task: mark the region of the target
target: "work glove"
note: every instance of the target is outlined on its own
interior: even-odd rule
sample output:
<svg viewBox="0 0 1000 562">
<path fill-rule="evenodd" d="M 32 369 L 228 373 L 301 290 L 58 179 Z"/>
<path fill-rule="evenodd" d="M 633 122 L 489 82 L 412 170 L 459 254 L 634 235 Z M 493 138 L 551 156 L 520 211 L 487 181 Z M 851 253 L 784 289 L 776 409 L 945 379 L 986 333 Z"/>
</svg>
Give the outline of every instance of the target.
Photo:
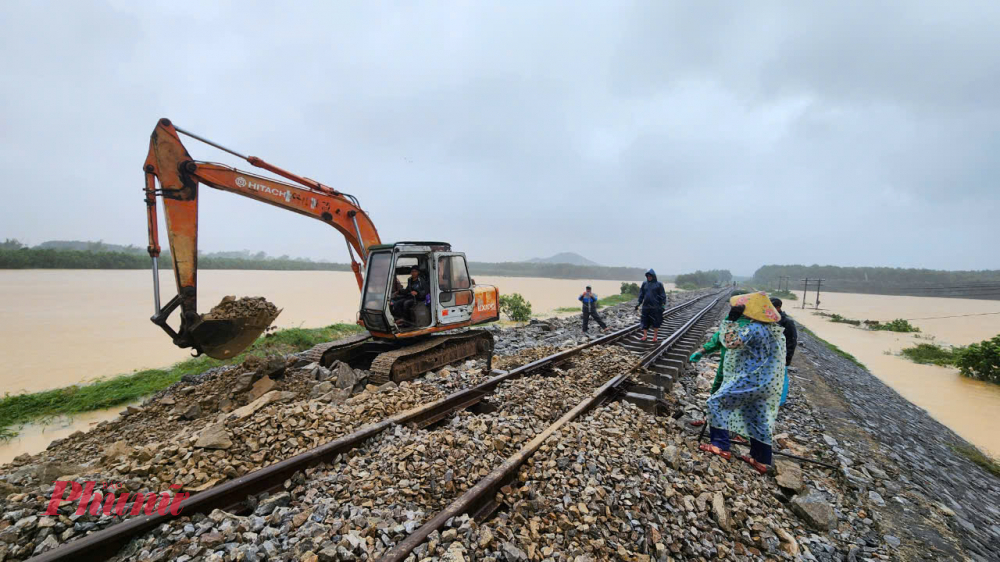
<svg viewBox="0 0 1000 562">
<path fill-rule="evenodd" d="M 636 305 L 634 309 L 636 311 L 638 311 L 639 307 L 639 305 Z"/>
<path fill-rule="evenodd" d="M 745 310 L 745 306 L 743 305 L 732 306 L 729 312 L 727 319 L 734 322 L 738 320 L 743 314 Z"/>
<path fill-rule="evenodd" d="M 692 363 L 697 363 L 702 357 L 702 353 L 703 352 L 699 351 L 694 353 L 689 357 L 689 361 Z"/>
</svg>

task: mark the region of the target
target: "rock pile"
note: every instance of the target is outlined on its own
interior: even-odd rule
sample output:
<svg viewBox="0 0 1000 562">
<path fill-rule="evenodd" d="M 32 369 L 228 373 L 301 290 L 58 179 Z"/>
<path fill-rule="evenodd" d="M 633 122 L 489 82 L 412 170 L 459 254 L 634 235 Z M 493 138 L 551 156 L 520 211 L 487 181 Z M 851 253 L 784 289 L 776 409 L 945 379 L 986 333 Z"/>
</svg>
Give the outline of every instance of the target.
<svg viewBox="0 0 1000 562">
<path fill-rule="evenodd" d="M 460 556 L 472 560 L 582 560 L 755 559 L 779 558 L 800 553 L 798 536 L 809 534 L 773 493 L 766 481 L 737 466 L 725 466 L 719 457 L 706 458 L 696 450 L 695 443 L 628 403 L 613 403 L 564 427 L 523 466 L 515 483 L 504 488 L 497 497 L 503 508 L 495 518 L 480 526 L 464 517 L 453 520 L 451 528 L 433 536 L 415 554 L 418 561 L 427 556 Z"/>
<path fill-rule="evenodd" d="M 57 531 L 44 531 L 49 527 L 32 524 L 30 517 L 44 512 L 57 479 L 121 483 L 128 491 L 163 491 L 173 484 L 183 484 L 184 491 L 197 492 L 302 452 L 388 416 L 439 399 L 454 390 L 485 378 L 478 363 L 470 362 L 464 367 L 443 369 L 424 380 L 374 386 L 365 384 L 367 373 L 340 364 L 329 370 L 312 364 L 294 368 L 295 357 L 255 359 L 180 382 L 116 421 L 104 422 L 87 433 L 79 433 L 54 444 L 39 456 L 22 456 L 0 475 L 0 505 L 6 517 L 0 521 L 1 549 L 9 561 L 22 559 L 71 539 L 118 522 L 118 517 L 74 516 L 76 505 L 66 505 L 59 513 L 73 518 L 67 528 L 56 525 Z"/>
<path fill-rule="evenodd" d="M 376 386 L 366 384 L 368 373 L 339 363 L 328 369 L 293 356 L 251 357 L 239 365 L 221 367 L 196 376 L 185 376 L 182 381 L 146 400 L 140 407 L 128 407 L 119 418 L 52 443 L 46 451 L 36 456 L 24 455 L 0 472 L 0 507 L 6 515 L 0 522 L 0 550 L 8 560 L 18 560 L 119 521 L 119 517 L 73 516 L 76 506 L 65 505 L 59 513 L 73 518 L 70 526 L 53 525 L 58 531 L 44 531 L 51 527 L 32 524 L 30 517 L 44 511 L 57 479 L 121 483 L 122 489 L 134 492 L 165 491 L 171 484 L 182 484 L 185 492 L 197 492 L 302 452 L 391 415 L 439 399 L 452 392 L 485 381 L 483 360 L 467 361 L 462 365 L 443 368 L 414 381 Z M 538 353 L 526 351 L 507 360 L 510 367 L 532 360 Z"/>
<path fill-rule="evenodd" d="M 236 520 L 226 526 L 181 518 L 136 544 L 122 558 L 130 560 L 165 560 L 191 550 L 219 560 L 235 552 L 248 557 L 261 556 L 273 549 L 285 559 L 322 560 L 373 559 L 419 526 L 429 515 L 448 504 L 606 380 L 631 366 L 634 358 L 622 349 L 586 350 L 578 365 L 550 377 L 534 376 L 507 382 L 490 398 L 491 412 L 478 414 L 463 411 L 441 427 L 424 430 L 414 430 L 399 426 L 382 434 L 341 460 L 307 473 L 287 483 L 288 492 L 279 499 L 261 498 L 255 518 Z M 196 526 L 193 538 L 183 530 L 198 522 L 210 540 L 206 545 Z M 260 532 L 239 532 L 240 526 L 253 529 L 260 518 L 265 528 Z M 161 536 L 177 537 L 169 545 Z M 263 505 L 278 505 L 261 512 Z M 274 530 L 266 529 L 272 519 Z"/>
<path fill-rule="evenodd" d="M 233 296 L 226 296 L 220 302 L 202 317 L 209 320 L 222 320 L 242 318 L 273 317 L 277 315 L 279 311 L 277 307 L 262 297 L 245 297 L 237 299 Z"/>
</svg>

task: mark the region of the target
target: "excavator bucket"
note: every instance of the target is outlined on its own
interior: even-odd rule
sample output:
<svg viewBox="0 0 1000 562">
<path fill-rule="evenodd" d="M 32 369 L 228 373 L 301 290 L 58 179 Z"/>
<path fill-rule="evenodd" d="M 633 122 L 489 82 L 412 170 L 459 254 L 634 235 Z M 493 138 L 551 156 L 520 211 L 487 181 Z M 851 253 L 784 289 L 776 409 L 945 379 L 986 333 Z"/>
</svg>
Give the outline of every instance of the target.
<svg viewBox="0 0 1000 562">
<path fill-rule="evenodd" d="M 201 315 L 200 319 L 190 328 L 192 336 L 198 347 L 204 354 L 216 359 L 228 359 L 240 353 L 252 344 L 273 322 L 281 311 L 261 297 L 237 299 L 228 295 L 208 313 Z"/>
</svg>

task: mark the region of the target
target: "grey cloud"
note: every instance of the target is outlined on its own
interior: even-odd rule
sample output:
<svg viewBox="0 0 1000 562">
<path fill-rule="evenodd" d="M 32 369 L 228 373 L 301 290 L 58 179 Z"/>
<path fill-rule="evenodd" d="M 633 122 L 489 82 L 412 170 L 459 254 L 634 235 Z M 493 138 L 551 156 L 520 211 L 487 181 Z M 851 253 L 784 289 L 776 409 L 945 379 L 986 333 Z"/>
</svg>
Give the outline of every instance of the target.
<svg viewBox="0 0 1000 562">
<path fill-rule="evenodd" d="M 1000 233 L 989 209 L 997 208 L 1000 59 L 995 30 L 1000 27 L 1000 4 L 985 2 L 856 2 L 651 2 L 230 4 L 93 2 L 5 3 L 0 7 L 0 46 L 6 56 L 0 71 L 0 194 L 0 235 L 30 239 L 86 238 L 145 245 L 140 170 L 149 133 L 161 115 L 220 142 L 357 195 L 375 219 L 384 239 L 442 238 L 478 260 L 512 260 L 572 250 L 605 264 L 651 266 L 669 273 L 718 266 L 749 274 L 761 263 L 790 262 L 998 269 L 1000 253 L 981 247 Z M 344 243 L 329 227 L 233 196 L 204 190 L 202 248 L 255 250 L 344 261 Z M 192 141 L 188 146 L 196 158 L 249 166 Z"/>
</svg>

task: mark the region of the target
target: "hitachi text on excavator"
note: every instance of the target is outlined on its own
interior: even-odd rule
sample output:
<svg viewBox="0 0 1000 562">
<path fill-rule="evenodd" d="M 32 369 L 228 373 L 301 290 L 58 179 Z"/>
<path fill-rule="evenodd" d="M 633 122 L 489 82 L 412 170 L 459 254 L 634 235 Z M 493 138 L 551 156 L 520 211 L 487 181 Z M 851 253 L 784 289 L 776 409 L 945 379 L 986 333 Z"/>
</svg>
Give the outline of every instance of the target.
<svg viewBox="0 0 1000 562">
<path fill-rule="evenodd" d="M 464 253 L 452 251 L 449 243 L 424 241 L 383 244 L 372 221 L 354 196 L 282 169 L 256 157 L 244 155 L 173 125 L 169 119 L 160 119 L 151 136 L 148 155 L 144 164 L 149 246 L 154 282 L 154 315 L 150 319 L 172 337 L 174 344 L 219 359 L 231 358 L 253 343 L 276 318 L 277 312 L 257 309 L 238 317 L 197 313 L 198 231 L 198 198 L 200 184 L 272 205 L 325 222 L 345 236 L 352 268 L 361 291 L 358 323 L 367 329 L 363 334 L 316 347 L 308 355 L 327 367 L 339 360 L 358 368 L 370 369 L 372 382 L 403 381 L 450 363 L 478 355 L 492 356 L 493 338 L 489 331 L 462 329 L 499 319 L 499 293 L 495 286 L 476 285 L 469 274 Z M 287 183 L 220 164 L 193 160 L 179 139 L 182 134 L 226 152 L 295 183 Z M 161 308 L 158 269 L 158 198 L 162 201 L 177 291 L 176 295 Z M 180 307 L 179 326 L 176 330 L 167 323 L 169 316 Z M 407 292 L 408 282 L 425 290 Z"/>
</svg>

